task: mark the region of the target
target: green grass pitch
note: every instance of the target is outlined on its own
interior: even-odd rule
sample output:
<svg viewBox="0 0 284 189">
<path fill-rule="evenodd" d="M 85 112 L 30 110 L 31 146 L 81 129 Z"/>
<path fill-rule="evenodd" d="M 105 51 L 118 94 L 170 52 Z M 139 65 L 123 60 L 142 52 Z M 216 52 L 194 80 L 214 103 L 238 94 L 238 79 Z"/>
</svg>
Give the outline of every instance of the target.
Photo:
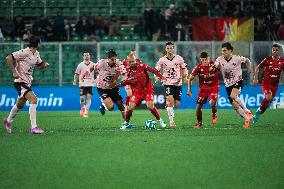
<svg viewBox="0 0 284 189">
<path fill-rule="evenodd" d="M 212 127 L 210 110 L 203 110 L 204 125 L 200 130 L 192 127 L 196 123 L 195 110 L 179 110 L 175 112 L 177 127 L 163 129 L 147 130 L 142 127 L 146 119 L 154 119 L 149 111 L 143 110 L 135 111 L 131 121 L 137 128 L 123 131 L 119 129 L 121 118 L 119 112 L 107 112 L 105 116 L 100 115 L 99 112 L 89 112 L 89 119 L 84 119 L 79 116 L 79 112 L 38 112 L 37 116 L 39 126 L 45 129 L 45 133 L 40 136 L 30 135 L 29 130 L 30 124 L 28 112 L 21 112 L 13 122 L 13 134 L 4 133 L 3 125 L 0 134 L 0 188 L 27 188 L 31 189 L 56 188 L 91 188 L 96 189 L 105 188 L 142 189 L 157 188 L 166 189 L 205 188 L 216 189 L 227 188 L 256 189 L 267 188 L 271 189 L 284 188 L 284 110 L 269 110 L 263 115 L 258 123 L 246 129 L 242 128 L 243 121 L 234 110 L 219 110 L 217 124 Z M 167 121 L 167 115 L 165 110 L 161 110 L 162 117 Z M 8 112 L 0 112 L 1 118 L 7 116 Z"/>
</svg>

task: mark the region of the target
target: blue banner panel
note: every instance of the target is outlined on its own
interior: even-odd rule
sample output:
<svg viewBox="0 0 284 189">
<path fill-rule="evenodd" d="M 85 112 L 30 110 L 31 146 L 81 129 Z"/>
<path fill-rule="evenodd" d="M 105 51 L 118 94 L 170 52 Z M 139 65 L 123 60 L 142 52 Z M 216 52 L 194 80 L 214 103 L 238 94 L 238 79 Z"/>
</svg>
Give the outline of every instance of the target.
<svg viewBox="0 0 284 189">
<path fill-rule="evenodd" d="M 62 87 L 54 86 L 48 86 L 38 87 L 38 86 L 32 88 L 38 99 L 38 111 L 54 111 L 75 110 L 80 110 L 79 92 L 79 88 L 74 86 L 66 86 Z M 240 97 L 247 106 L 249 108 L 255 108 L 259 107 L 264 96 L 259 85 L 257 86 L 244 86 L 242 91 Z M 17 91 L 12 87 L 0 87 L 0 111 L 9 111 L 15 103 L 17 99 Z M 198 86 L 192 86 L 192 90 L 193 96 L 188 98 L 187 93 L 187 87 L 184 85 L 181 103 L 179 108 L 184 109 L 195 109 L 196 105 L 196 99 L 198 92 Z M 228 100 L 225 87 L 221 85 L 220 89 L 218 101 L 218 108 L 222 109 L 231 108 L 231 106 Z M 162 86 L 155 88 L 155 105 L 159 108 L 165 108 L 165 98 L 164 91 Z M 279 85 L 278 91 L 273 103 L 271 104 L 284 104 L 284 85 Z M 93 88 L 93 94 L 92 101 L 91 110 L 97 110 L 100 105 L 100 99 L 98 94 L 96 88 Z M 124 99 L 126 94 L 124 89 L 121 87 L 120 92 Z M 203 108 L 210 108 L 208 102 Z M 28 103 L 27 103 L 24 110 L 28 110 Z M 145 104 L 144 102 L 140 108 L 145 108 Z"/>
</svg>

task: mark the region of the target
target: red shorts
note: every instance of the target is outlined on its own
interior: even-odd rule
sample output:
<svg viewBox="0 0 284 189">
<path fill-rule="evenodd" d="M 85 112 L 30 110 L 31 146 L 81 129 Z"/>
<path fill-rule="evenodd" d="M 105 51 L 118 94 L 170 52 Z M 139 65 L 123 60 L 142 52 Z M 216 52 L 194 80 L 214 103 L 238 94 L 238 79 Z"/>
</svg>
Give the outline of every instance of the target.
<svg viewBox="0 0 284 189">
<path fill-rule="evenodd" d="M 129 102 L 135 103 L 137 106 L 141 104 L 144 99 L 146 102 L 150 101 L 154 101 L 154 92 L 153 87 L 149 87 L 146 89 L 145 90 L 132 88 L 132 95 Z"/>
<path fill-rule="evenodd" d="M 217 102 L 218 98 L 219 88 L 219 84 L 218 86 L 207 88 L 199 88 L 198 96 L 197 99 L 197 103 L 205 104 L 206 103 L 208 98 L 210 98 L 210 100 Z"/>
<path fill-rule="evenodd" d="M 278 85 L 273 86 L 268 84 L 261 84 L 261 87 L 262 91 L 265 95 L 272 94 L 272 95 L 274 98 L 278 89 Z"/>
</svg>

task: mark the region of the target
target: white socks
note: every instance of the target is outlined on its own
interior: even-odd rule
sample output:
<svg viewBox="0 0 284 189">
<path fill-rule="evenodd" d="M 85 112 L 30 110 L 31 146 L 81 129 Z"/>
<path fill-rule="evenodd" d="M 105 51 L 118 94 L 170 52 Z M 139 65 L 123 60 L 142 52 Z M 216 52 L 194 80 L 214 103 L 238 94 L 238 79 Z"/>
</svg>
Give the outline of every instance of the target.
<svg viewBox="0 0 284 189">
<path fill-rule="evenodd" d="M 18 110 L 16 103 L 11 110 L 9 115 L 7 119 L 8 122 L 12 122 L 14 117 L 16 116 L 17 112 L 21 111 L 20 110 L 19 108 Z"/>
<path fill-rule="evenodd" d="M 241 116 L 242 117 L 246 120 L 248 120 L 248 119 L 247 115 L 246 115 L 244 110 L 240 107 L 237 109 L 237 111 Z"/>
<path fill-rule="evenodd" d="M 85 111 L 87 111 L 88 112 L 91 105 L 91 98 L 90 100 L 86 100 Z"/>
<path fill-rule="evenodd" d="M 235 101 L 240 105 L 243 110 L 248 111 L 249 111 L 246 107 L 244 103 L 243 103 L 239 97 L 236 97 Z"/>
<path fill-rule="evenodd" d="M 33 128 L 37 127 L 36 120 L 36 110 L 37 104 L 30 104 L 29 111 L 31 123 L 31 127 Z"/>
<path fill-rule="evenodd" d="M 174 112 L 173 107 L 168 107 L 166 108 L 167 110 L 170 122 L 174 122 Z"/>
</svg>

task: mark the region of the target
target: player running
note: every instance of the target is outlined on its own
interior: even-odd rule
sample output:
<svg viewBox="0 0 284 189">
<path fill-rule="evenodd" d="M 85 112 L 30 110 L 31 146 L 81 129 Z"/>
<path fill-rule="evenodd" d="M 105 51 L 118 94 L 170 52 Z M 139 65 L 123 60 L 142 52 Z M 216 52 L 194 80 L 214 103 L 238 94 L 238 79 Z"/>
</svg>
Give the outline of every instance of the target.
<svg viewBox="0 0 284 189">
<path fill-rule="evenodd" d="M 31 84 L 33 79 L 32 74 L 33 76 L 33 71 L 35 67 L 39 67 L 41 69 L 46 69 L 49 65 L 48 63 L 41 60 L 38 50 L 40 47 L 40 38 L 36 36 L 31 36 L 29 39 L 29 43 L 27 47 L 18 51 L 14 52 L 6 57 L 7 64 L 14 78 L 14 86 L 18 93 L 18 99 L 16 103 L 12 108 L 8 117 L 3 120 L 7 132 L 10 133 L 12 132 L 12 122 L 15 117 L 20 110 L 24 107 L 27 100 L 30 104 L 29 108 L 29 112 L 31 124 L 31 134 L 41 134 L 45 131 L 37 126 L 36 115 L 37 102 L 37 98 L 31 88 Z M 13 64 L 14 60 L 16 61 L 16 68 Z"/>
<path fill-rule="evenodd" d="M 133 56 L 135 60 L 138 59 L 136 60 L 141 61 L 137 58 L 136 54 L 136 50 L 132 49 L 131 51 L 127 57 L 122 61 L 125 67 L 127 72 L 128 72 L 129 64 L 128 60 L 128 56 L 131 56 Z M 125 101 L 126 108 L 127 110 L 129 103 L 130 99 L 132 95 L 132 91 L 130 85 L 126 85 L 125 88 L 127 96 L 126 97 L 126 103 Z"/>
<path fill-rule="evenodd" d="M 106 109 L 110 111 L 114 110 L 114 104 L 116 104 L 121 113 L 124 121 L 125 109 L 122 98 L 119 91 L 118 84 L 118 80 L 119 76 L 125 77 L 126 71 L 124 66 L 122 62 L 118 59 L 117 60 L 117 55 L 115 51 L 112 49 L 110 49 L 107 54 L 107 59 L 101 59 L 82 75 L 81 80 L 84 80 L 89 74 L 93 72 L 93 71 L 98 73 L 98 75 L 96 81 L 97 86 L 97 90 L 103 103 L 104 103 Z"/>
<path fill-rule="evenodd" d="M 202 52 L 200 55 L 200 62 L 193 70 L 189 77 L 188 82 L 188 90 L 187 95 L 191 97 L 192 96 L 191 87 L 191 83 L 195 76 L 198 75 L 199 81 L 199 90 L 197 99 L 196 114 L 198 123 L 193 127 L 198 128 L 202 127 L 202 110 L 201 112 L 202 107 L 207 101 L 208 97 L 210 100 L 209 102 L 212 109 L 212 123 L 215 124 L 217 120 L 217 114 L 216 116 L 217 110 L 216 103 L 218 98 L 219 86 L 218 74 L 218 70 L 216 69 L 209 71 L 210 67 L 215 63 L 211 61 L 210 62 L 207 52 Z"/>
<path fill-rule="evenodd" d="M 248 128 L 251 120 L 252 116 L 251 112 L 247 109 L 245 105 L 238 96 L 240 94 L 242 87 L 242 80 L 243 82 L 242 74 L 242 70 L 241 66 L 244 62 L 246 64 L 248 73 L 250 74 L 251 72 L 251 63 L 249 59 L 245 57 L 237 55 L 232 54 L 233 50 L 233 46 L 228 42 L 222 44 L 222 55 L 217 58 L 215 62 L 210 69 L 210 70 L 216 68 L 220 70 L 222 74 L 225 85 L 228 98 L 231 104 L 234 108 L 239 114 L 239 115 L 245 119 L 244 125 L 244 128 Z"/>
<path fill-rule="evenodd" d="M 138 59 L 136 59 L 134 55 L 129 55 L 127 59 L 129 64 L 127 75 L 127 79 L 121 83 L 122 86 L 129 85 L 131 89 L 132 93 L 132 95 L 129 101 L 129 106 L 127 110 L 126 109 L 125 122 L 122 124 L 121 129 L 125 129 L 133 127 L 133 126 L 129 124 L 130 119 L 134 110 L 136 106 L 139 106 L 142 102 L 144 99 L 146 102 L 147 107 L 155 117 L 162 127 L 166 127 L 166 125 L 164 121 L 160 117 L 158 110 L 154 105 L 154 91 L 152 82 L 148 74 L 148 72 L 154 73 L 155 75 L 163 80 L 164 78 L 159 72 L 159 71 L 145 64 Z"/>
<path fill-rule="evenodd" d="M 277 91 L 280 78 L 282 71 L 284 71 L 284 58 L 280 57 L 281 51 L 281 46 L 275 43 L 272 47 L 272 56 L 267 57 L 256 67 L 254 75 L 253 83 L 255 86 L 258 82 L 258 77 L 259 71 L 260 69 L 264 69 L 263 80 L 262 78 L 261 87 L 262 91 L 265 96 L 260 106 L 257 110 L 256 113 L 253 118 L 253 123 L 255 123 L 259 120 L 260 116 L 264 113 L 273 100 L 275 96 Z"/>
<path fill-rule="evenodd" d="M 88 112 L 91 105 L 91 98 L 93 94 L 92 89 L 94 85 L 94 72 L 92 72 L 92 73 L 85 77 L 84 80 L 79 81 L 80 93 L 80 107 L 81 105 L 80 115 L 85 118 L 89 117 L 88 116 Z M 90 53 L 88 52 L 84 52 L 83 55 L 83 62 L 82 62 L 78 65 L 74 75 L 73 85 L 77 85 L 77 81 L 80 76 L 81 75 L 87 70 L 88 70 L 95 65 L 94 64 L 91 60 L 90 62 Z"/>
<path fill-rule="evenodd" d="M 156 70 L 161 71 L 163 75 L 166 79 L 161 83 L 163 83 L 166 95 L 166 108 L 170 122 L 170 126 L 174 127 L 176 124 L 174 120 L 174 107 L 178 107 L 180 103 L 181 99 L 182 91 L 182 87 L 183 77 L 185 82 L 188 75 L 188 73 L 187 66 L 182 57 L 178 55 L 174 54 L 174 44 L 171 42 L 167 42 L 166 45 L 166 54 L 164 57 L 160 58 L 156 65 Z"/>
</svg>

